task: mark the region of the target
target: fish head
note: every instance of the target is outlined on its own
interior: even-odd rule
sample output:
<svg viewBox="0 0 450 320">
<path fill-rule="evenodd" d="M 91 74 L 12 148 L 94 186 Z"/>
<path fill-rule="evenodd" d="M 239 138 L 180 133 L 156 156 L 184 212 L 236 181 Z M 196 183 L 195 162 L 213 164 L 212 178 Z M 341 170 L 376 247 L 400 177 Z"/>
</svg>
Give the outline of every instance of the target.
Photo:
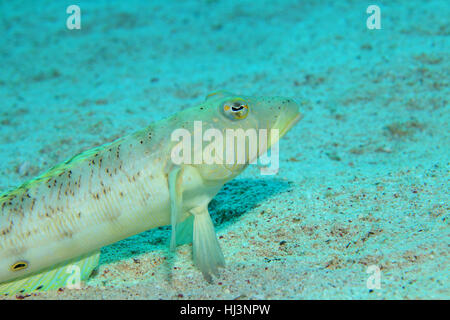
<svg viewBox="0 0 450 320">
<path fill-rule="evenodd" d="M 205 102 L 199 106 L 189 109 L 183 117 L 185 121 L 192 123 L 191 132 L 194 136 L 191 155 L 191 165 L 198 169 L 203 179 L 215 183 L 228 181 L 240 174 L 250 163 L 255 163 L 258 157 L 266 153 L 268 149 L 289 131 L 302 117 L 298 105 L 293 99 L 276 96 L 246 96 L 236 95 L 226 91 L 218 91 L 208 95 Z"/>
</svg>

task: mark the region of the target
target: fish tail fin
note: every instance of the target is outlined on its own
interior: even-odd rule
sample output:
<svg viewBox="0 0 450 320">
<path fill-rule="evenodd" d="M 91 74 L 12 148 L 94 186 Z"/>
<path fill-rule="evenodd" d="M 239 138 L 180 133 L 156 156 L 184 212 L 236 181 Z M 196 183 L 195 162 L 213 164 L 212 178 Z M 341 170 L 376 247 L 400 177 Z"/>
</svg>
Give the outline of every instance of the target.
<svg viewBox="0 0 450 320">
<path fill-rule="evenodd" d="M 7 295 L 12 295 L 18 293 L 29 293 L 35 291 L 46 291 L 48 290 L 66 287 L 71 288 L 77 288 L 78 281 L 83 281 L 88 279 L 92 272 L 97 266 L 99 261 L 100 251 L 98 251 L 58 264 L 38 273 L 33 274 L 4 283 L 0 283 L 0 294 Z"/>
<path fill-rule="evenodd" d="M 196 265 L 202 272 L 205 278 L 209 282 L 211 282 L 211 273 L 217 276 L 219 267 L 225 267 L 225 262 L 224 257 L 214 230 L 214 226 L 207 208 L 206 207 L 199 210 L 193 210 L 194 217 L 193 236 L 193 254 L 194 262 Z"/>
</svg>

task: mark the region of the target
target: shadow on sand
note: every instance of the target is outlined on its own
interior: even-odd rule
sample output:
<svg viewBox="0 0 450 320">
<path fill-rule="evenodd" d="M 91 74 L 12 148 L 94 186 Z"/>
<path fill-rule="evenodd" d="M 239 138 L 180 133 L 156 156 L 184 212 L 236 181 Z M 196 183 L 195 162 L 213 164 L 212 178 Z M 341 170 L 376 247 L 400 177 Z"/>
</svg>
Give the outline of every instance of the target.
<svg viewBox="0 0 450 320">
<path fill-rule="evenodd" d="M 245 213 L 259 205 L 267 199 L 276 194 L 284 192 L 290 189 L 290 183 L 284 180 L 273 178 L 266 178 L 262 179 L 236 179 L 227 183 L 210 203 L 209 208 L 216 230 L 224 229 L 227 224 L 235 222 Z M 102 248 L 102 254 L 100 260 L 100 265 L 107 264 L 121 260 L 128 259 L 155 250 L 166 250 L 169 255 L 168 260 L 166 264 L 170 267 L 172 258 L 169 253 L 168 242 L 170 238 L 170 226 L 164 226 L 144 232 L 120 241 L 106 247 Z"/>
</svg>

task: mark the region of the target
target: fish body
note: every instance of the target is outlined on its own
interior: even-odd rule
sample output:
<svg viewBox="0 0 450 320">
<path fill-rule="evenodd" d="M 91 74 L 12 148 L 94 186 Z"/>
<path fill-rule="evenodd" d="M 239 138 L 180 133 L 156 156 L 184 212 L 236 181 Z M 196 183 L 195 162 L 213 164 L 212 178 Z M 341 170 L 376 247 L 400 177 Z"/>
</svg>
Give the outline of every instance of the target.
<svg viewBox="0 0 450 320">
<path fill-rule="evenodd" d="M 182 128 L 188 132 L 194 132 L 194 121 L 201 121 L 206 128 L 215 128 L 222 133 L 231 128 L 279 128 L 283 135 L 300 117 L 297 105 L 292 100 L 279 97 L 240 97 L 221 90 L 211 95 L 200 105 L 187 109 L 113 142 L 81 153 L 54 167 L 42 175 L 0 195 L 0 293 L 26 292 L 56 288 L 66 284 L 70 275 L 66 268 L 76 264 L 81 270 L 82 279 L 86 279 L 97 265 L 100 248 L 128 237 L 159 226 L 172 225 L 171 248 L 182 242 L 193 242 L 194 261 L 208 280 L 211 274 L 217 274 L 217 268 L 225 264 L 207 208 L 208 204 L 226 182 L 232 179 L 244 170 L 248 163 L 227 165 L 198 163 L 173 164 L 173 150 L 177 143 L 171 139 L 172 131 Z M 192 156 L 204 150 L 192 148 Z"/>
</svg>

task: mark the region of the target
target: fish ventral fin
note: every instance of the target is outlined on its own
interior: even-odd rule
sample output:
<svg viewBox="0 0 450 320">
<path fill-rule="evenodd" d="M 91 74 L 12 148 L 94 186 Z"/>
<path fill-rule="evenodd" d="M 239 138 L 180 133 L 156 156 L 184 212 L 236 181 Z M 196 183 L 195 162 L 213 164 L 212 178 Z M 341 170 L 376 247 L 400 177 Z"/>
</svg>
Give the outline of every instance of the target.
<svg viewBox="0 0 450 320">
<path fill-rule="evenodd" d="M 173 251 L 175 250 L 177 242 L 177 230 L 178 222 L 181 216 L 182 212 L 182 182 L 183 170 L 180 166 L 176 166 L 169 172 L 168 179 L 170 199 L 170 207 L 171 211 L 170 218 L 172 230 L 171 235 L 170 250 Z"/>
<path fill-rule="evenodd" d="M 76 287 L 78 280 L 83 281 L 87 280 L 97 266 L 99 261 L 100 254 L 100 250 L 87 254 L 77 258 L 69 260 L 46 269 L 38 273 L 33 274 L 0 284 L 0 294 L 7 295 L 12 295 L 18 293 L 29 293 L 35 291 L 45 291 L 53 289 Z"/>
<path fill-rule="evenodd" d="M 224 98 L 228 96 L 232 96 L 233 95 L 231 92 L 224 90 L 218 90 L 210 93 L 206 96 L 205 101 L 209 101 L 215 99 L 220 99 Z"/>
<path fill-rule="evenodd" d="M 202 206 L 189 211 L 194 215 L 193 238 L 193 257 L 195 265 L 199 268 L 205 278 L 208 282 L 212 282 L 211 274 L 218 275 L 218 267 L 225 267 L 225 262 L 224 257 L 214 230 L 214 226 L 207 208 L 207 206 Z"/>
<path fill-rule="evenodd" d="M 176 246 L 180 245 L 189 244 L 193 242 L 193 229 L 194 217 L 195 216 L 191 215 L 182 222 L 177 225 L 176 236 Z"/>
</svg>

